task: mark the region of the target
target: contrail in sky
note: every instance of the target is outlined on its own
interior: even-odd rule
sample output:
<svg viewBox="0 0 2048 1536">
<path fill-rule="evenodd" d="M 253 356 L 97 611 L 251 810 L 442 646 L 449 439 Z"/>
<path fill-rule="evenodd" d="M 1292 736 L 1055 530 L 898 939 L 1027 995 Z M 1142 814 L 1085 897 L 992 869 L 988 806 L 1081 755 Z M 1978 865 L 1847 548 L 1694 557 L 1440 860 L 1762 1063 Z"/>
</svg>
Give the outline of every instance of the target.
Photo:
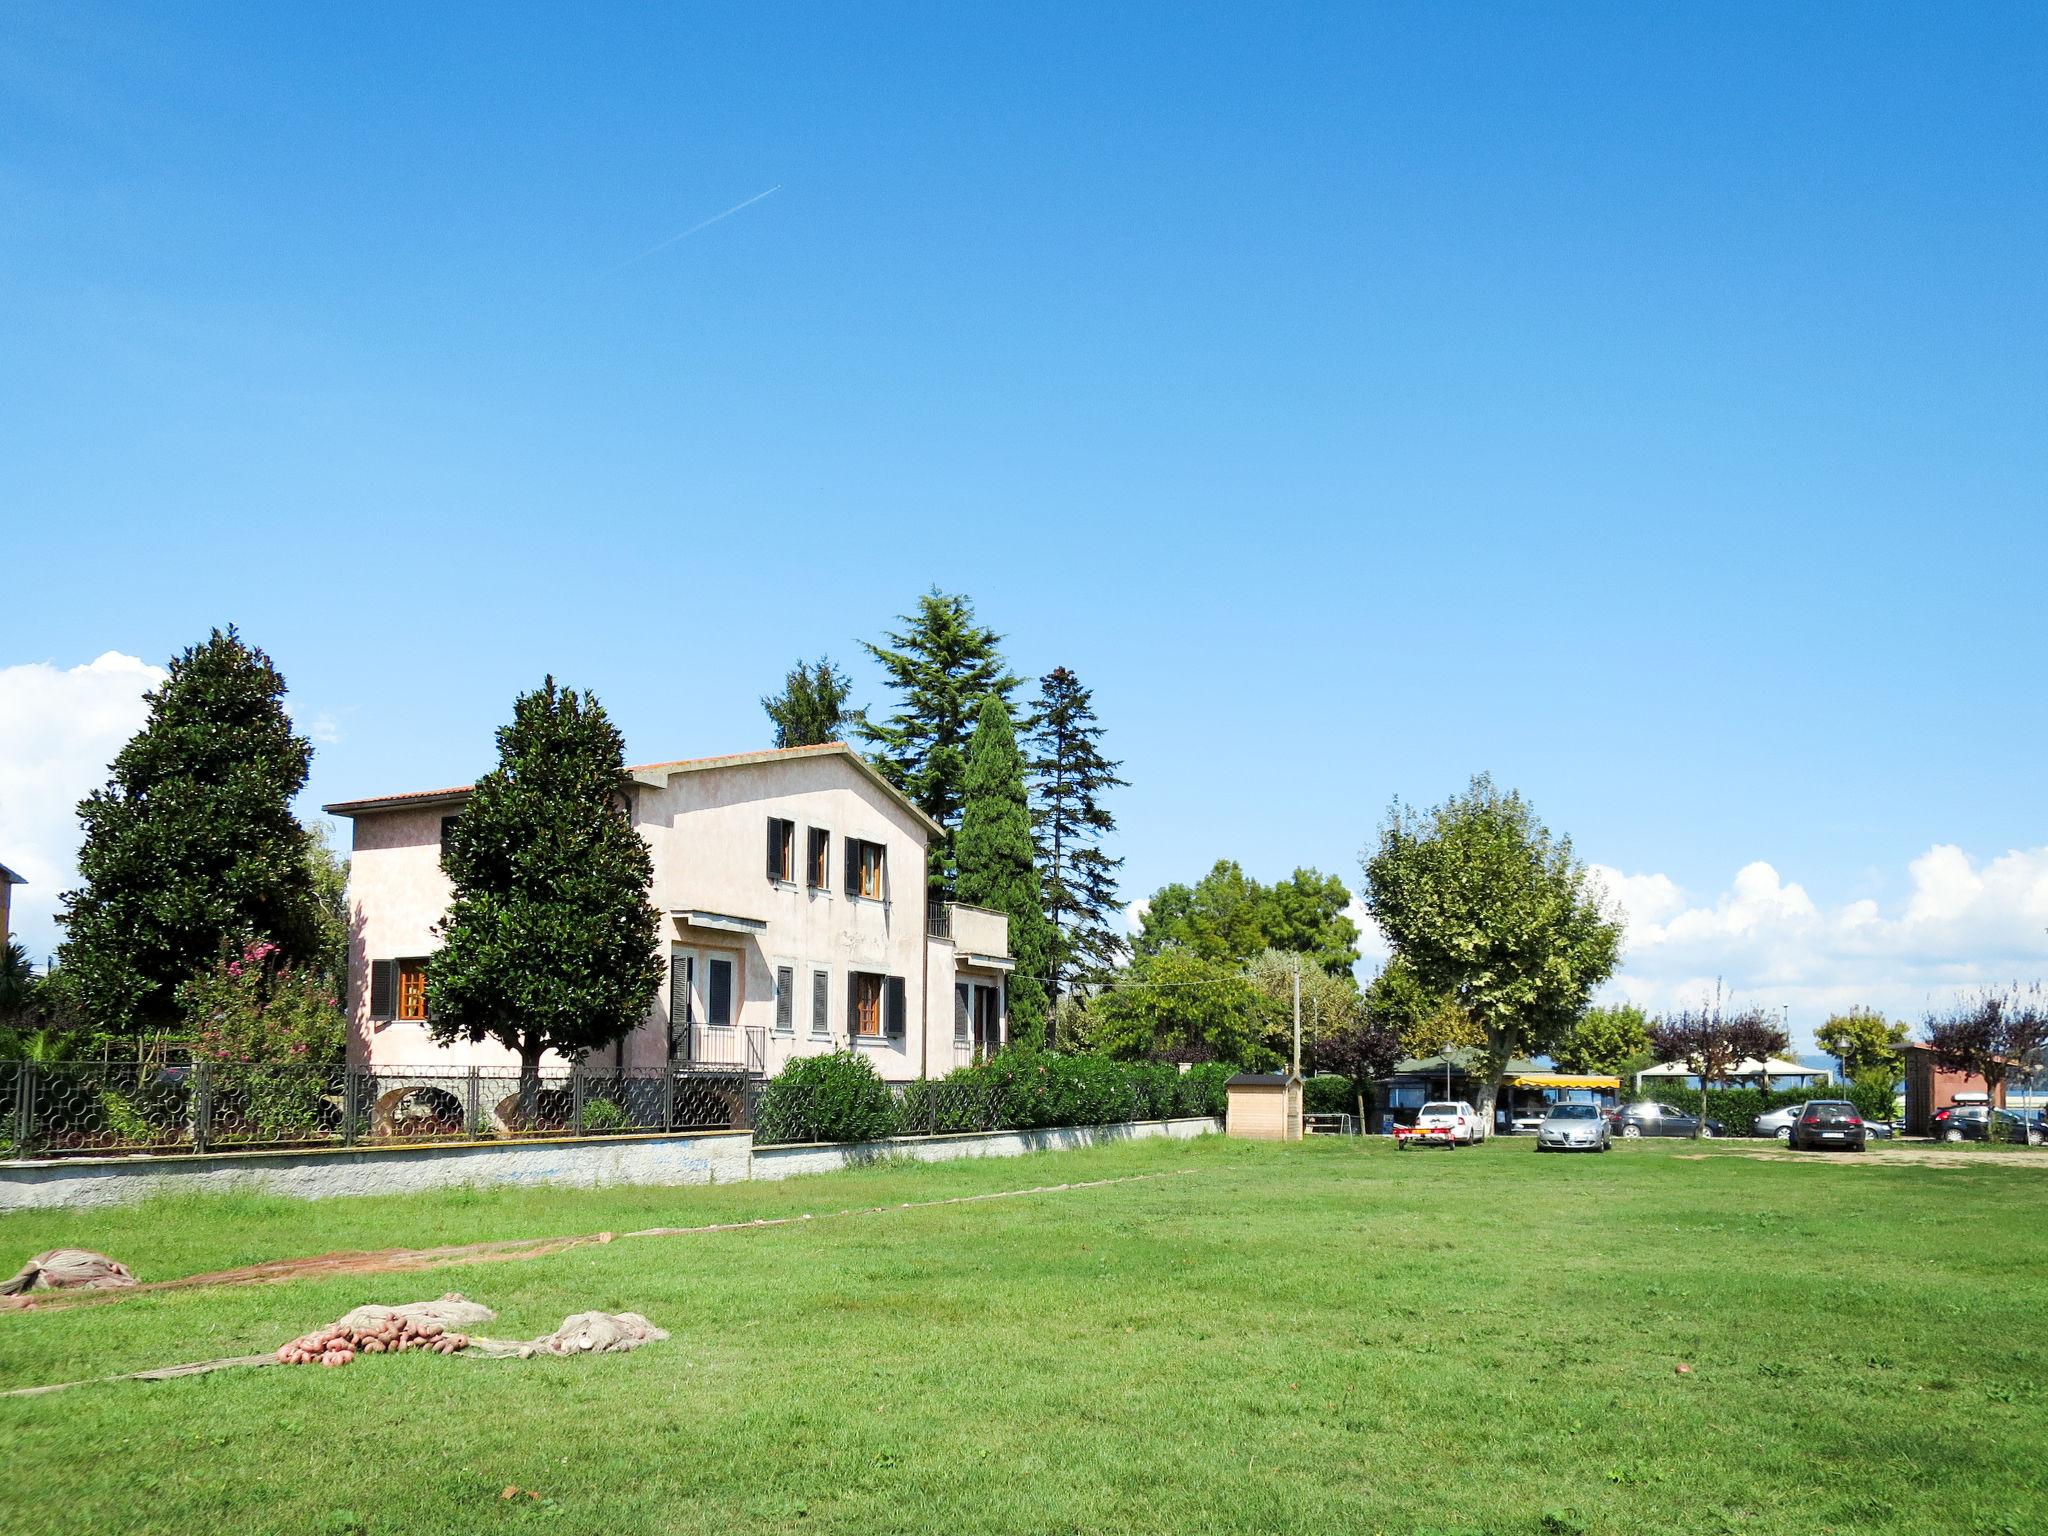
<svg viewBox="0 0 2048 1536">
<path fill-rule="evenodd" d="M 631 257 L 605 272 L 603 276 L 613 275 L 723 220 L 781 190 L 781 184 L 777 184 Z"/>
</svg>

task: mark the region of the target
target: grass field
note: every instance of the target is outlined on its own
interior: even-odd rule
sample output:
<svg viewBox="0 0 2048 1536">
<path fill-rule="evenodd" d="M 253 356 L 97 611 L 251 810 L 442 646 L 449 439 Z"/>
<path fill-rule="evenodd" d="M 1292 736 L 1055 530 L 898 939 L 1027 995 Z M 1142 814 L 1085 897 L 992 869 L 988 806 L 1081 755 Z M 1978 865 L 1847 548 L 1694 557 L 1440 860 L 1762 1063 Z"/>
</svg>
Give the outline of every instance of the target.
<svg viewBox="0 0 2048 1536">
<path fill-rule="evenodd" d="M 696 1190 L 475 1192 L 306 1204 L 254 1197 L 0 1218 L 0 1260 L 67 1243 L 112 1251 L 149 1279 L 324 1251 L 693 1224 L 1186 1169 L 1193 1173 L 1111 1186 L 690 1237 L 633 1239 L 513 1263 L 140 1296 L 101 1306 L 0 1315 L 0 1389 L 267 1348 L 362 1301 L 407 1302 L 455 1288 L 500 1310 L 499 1335 L 534 1335 L 587 1307 L 643 1311 L 675 1336 L 626 1358 L 497 1362 L 370 1356 L 343 1370 L 264 1369 L 0 1400 L 0 1528 L 11 1531 L 732 1532 L 2030 1532 L 2048 1499 L 2048 1154 L 1963 1156 L 1954 1167 L 1914 1166 L 1880 1148 L 1855 1165 L 1650 1143 L 1568 1160 L 1505 1141 L 1469 1152 L 1396 1155 L 1381 1142 L 1280 1147 L 1210 1139 Z"/>
</svg>

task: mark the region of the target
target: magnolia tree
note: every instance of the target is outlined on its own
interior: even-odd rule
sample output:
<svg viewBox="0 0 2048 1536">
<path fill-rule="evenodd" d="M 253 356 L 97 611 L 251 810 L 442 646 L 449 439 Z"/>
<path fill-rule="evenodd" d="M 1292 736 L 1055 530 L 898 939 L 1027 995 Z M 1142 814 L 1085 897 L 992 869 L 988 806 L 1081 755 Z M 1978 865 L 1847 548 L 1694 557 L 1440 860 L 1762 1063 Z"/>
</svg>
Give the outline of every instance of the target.
<svg viewBox="0 0 2048 1536">
<path fill-rule="evenodd" d="M 2025 990 L 2014 988 L 2001 993 L 1987 992 L 1925 1022 L 1926 1039 L 1938 1063 L 1947 1070 L 1971 1073 L 1982 1079 L 1993 1103 L 1998 1101 L 2006 1081 L 2039 1071 L 2048 1048 L 2048 1006 L 2038 984 Z M 1987 1124 L 1987 1136 L 1997 1128 L 1995 1120 Z"/>
<path fill-rule="evenodd" d="M 1727 1078 L 1743 1060 L 1753 1058 L 1761 1062 L 1788 1049 L 1788 1035 L 1765 1010 L 1754 1008 L 1725 1013 L 1718 998 L 1712 1004 L 1657 1020 L 1647 1031 L 1651 1049 L 1663 1060 L 1681 1062 L 1699 1079 L 1699 1114 L 1695 1137 L 1706 1133 L 1706 1096 L 1710 1082 Z"/>
</svg>

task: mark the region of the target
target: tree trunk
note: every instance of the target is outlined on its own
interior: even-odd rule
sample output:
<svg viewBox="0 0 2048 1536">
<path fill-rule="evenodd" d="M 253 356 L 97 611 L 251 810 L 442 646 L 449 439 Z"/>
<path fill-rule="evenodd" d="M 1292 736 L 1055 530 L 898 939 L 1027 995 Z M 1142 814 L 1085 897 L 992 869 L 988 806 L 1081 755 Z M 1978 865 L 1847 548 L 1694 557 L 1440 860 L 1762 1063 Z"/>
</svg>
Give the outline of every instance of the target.
<svg viewBox="0 0 2048 1536">
<path fill-rule="evenodd" d="M 521 1066 L 519 1088 L 519 1115 L 522 1129 L 531 1130 L 536 1128 L 538 1097 L 540 1089 L 540 1061 L 545 1048 L 530 1035 L 521 1034 L 519 1048 Z"/>
<path fill-rule="evenodd" d="M 1700 1078 L 1699 1101 L 1699 1111 L 1693 1139 L 1697 1140 L 1705 1137 L 1707 1126 L 1707 1109 L 1708 1077 L 1703 1067 Z"/>
<path fill-rule="evenodd" d="M 1494 1134 L 1495 1110 L 1504 1076 L 1506 1064 L 1511 1054 L 1509 1040 L 1502 1034 L 1487 1029 L 1483 1063 L 1483 1073 L 1477 1089 L 1478 1101 L 1473 1105 L 1487 1136 Z"/>
</svg>

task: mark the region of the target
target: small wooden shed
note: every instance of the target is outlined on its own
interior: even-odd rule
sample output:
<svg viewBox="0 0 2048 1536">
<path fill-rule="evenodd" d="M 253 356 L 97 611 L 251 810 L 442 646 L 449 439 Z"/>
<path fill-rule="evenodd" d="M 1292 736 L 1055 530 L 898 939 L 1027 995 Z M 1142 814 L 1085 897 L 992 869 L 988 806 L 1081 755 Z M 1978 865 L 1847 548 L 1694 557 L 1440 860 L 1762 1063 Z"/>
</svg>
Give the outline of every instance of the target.
<svg viewBox="0 0 2048 1536">
<path fill-rule="evenodd" d="M 1227 1101 L 1226 1133 L 1231 1136 L 1258 1139 L 1294 1141 L 1302 1139 L 1302 1079 L 1280 1073 L 1239 1073 L 1226 1081 Z"/>
</svg>

